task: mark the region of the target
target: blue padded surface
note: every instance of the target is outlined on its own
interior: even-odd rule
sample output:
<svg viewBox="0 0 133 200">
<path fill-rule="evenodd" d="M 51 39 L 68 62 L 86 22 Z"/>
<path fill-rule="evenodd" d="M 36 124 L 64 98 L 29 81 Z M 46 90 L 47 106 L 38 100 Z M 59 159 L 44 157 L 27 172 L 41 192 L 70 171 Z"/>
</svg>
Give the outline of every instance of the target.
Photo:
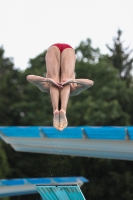
<svg viewBox="0 0 133 200">
<path fill-rule="evenodd" d="M 52 180 L 51 178 L 27 178 L 26 181 L 27 179 L 28 183 L 35 184 L 49 184 L 53 181 Z"/>
<path fill-rule="evenodd" d="M 131 140 L 133 140 L 133 127 L 129 126 L 130 127 L 127 127 L 130 139 Z"/>
<path fill-rule="evenodd" d="M 7 180 L 9 179 L 5 180 L 2 180 L 0 181 L 2 185 L 10 186 L 19 185 L 24 185 L 25 183 L 24 179 L 13 179 Z"/>
<path fill-rule="evenodd" d="M 104 139 L 121 140 L 125 140 L 125 129 L 127 129 L 129 133 L 130 139 L 133 140 L 133 126 L 125 127 L 113 127 L 109 126 L 103 127 L 91 127 L 87 126 L 77 127 L 68 127 L 62 131 L 59 131 L 57 130 L 53 127 L 41 127 L 37 126 L 27 127 L 15 127 L 11 126 L 13 127 L 0 127 L 0 132 L 5 134 L 8 137 L 24 137 L 39 138 L 41 137 L 41 133 L 44 133 L 45 136 L 49 138 L 57 138 L 76 139 L 82 139 L 82 133 L 83 135 L 82 129 L 84 129 L 88 138 L 93 139 Z"/>
<path fill-rule="evenodd" d="M 44 184 L 46 185 L 53 184 L 53 182 L 58 184 L 62 183 L 66 183 L 65 184 L 72 182 L 70 183 L 75 182 L 76 184 L 79 180 L 83 182 L 88 182 L 88 179 L 87 179 L 83 177 L 54 177 L 52 178 L 33 178 L 17 179 L 4 179 L 0 180 L 0 185 L 5 186 L 13 186 L 17 185 L 32 184 L 36 184 L 34 185 L 40 184 Z"/>
<path fill-rule="evenodd" d="M 56 177 L 52 179 L 54 180 L 54 181 L 58 183 L 62 183 L 71 182 L 77 182 L 79 180 L 83 182 L 88 182 L 88 180 L 86 178 L 82 177 Z"/>
<path fill-rule="evenodd" d="M 35 127 L 7 127 L 3 128 L 5 127 L 0 127 L 0 131 L 6 135 L 6 136 L 11 137 L 40 137 L 40 134 L 39 127 L 33 126 Z"/>
<path fill-rule="evenodd" d="M 62 131 L 59 131 L 57 130 L 53 127 L 40 127 L 34 126 L 36 127 L 0 127 L 0 131 L 6 135 L 6 136 L 11 137 L 39 137 L 37 138 L 41 137 L 40 130 L 42 130 L 42 131 L 47 137 L 52 138 L 77 138 L 81 139 L 82 137 L 82 132 L 80 127 L 68 127 Z"/>
<path fill-rule="evenodd" d="M 36 188 L 44 200 L 85 200 L 85 199 L 79 187 L 74 185 L 72 186 L 36 186 Z"/>
<path fill-rule="evenodd" d="M 85 132 L 86 131 L 88 138 L 93 139 L 104 139 L 119 140 L 125 140 L 125 127 L 84 127 Z"/>
<path fill-rule="evenodd" d="M 68 127 L 62 131 L 59 131 L 52 127 L 43 127 L 41 128 L 44 133 L 45 133 L 47 137 L 52 138 L 71 138 L 71 139 L 73 138 L 80 139 L 82 138 L 82 134 L 81 127 Z"/>
<path fill-rule="evenodd" d="M 84 182 L 88 182 L 89 180 L 82 176 L 80 177 L 76 177 L 80 179 L 80 181 Z"/>
</svg>

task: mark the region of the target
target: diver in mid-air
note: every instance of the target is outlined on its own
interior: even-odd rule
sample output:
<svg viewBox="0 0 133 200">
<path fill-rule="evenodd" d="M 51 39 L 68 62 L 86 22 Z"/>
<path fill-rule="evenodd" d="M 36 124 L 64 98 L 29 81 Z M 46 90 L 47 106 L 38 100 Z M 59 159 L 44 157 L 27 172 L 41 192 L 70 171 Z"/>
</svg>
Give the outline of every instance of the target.
<svg viewBox="0 0 133 200">
<path fill-rule="evenodd" d="M 42 92 L 45 92 L 50 93 L 52 103 L 54 119 L 53 117 L 53 126 L 57 129 L 61 131 L 65 128 L 66 128 L 68 124 L 66 115 L 66 111 L 69 98 L 69 96 L 73 96 L 77 95 L 91 86 L 95 83 L 91 80 L 87 79 L 75 79 L 75 66 L 76 58 L 74 49 L 69 45 L 68 44 L 64 44 L 56 43 L 58 44 L 54 44 L 48 48 L 45 59 L 46 61 L 46 66 L 47 74 L 46 72 L 46 77 L 47 78 L 34 75 L 28 75 L 27 78 L 28 81 L 39 88 Z"/>
</svg>

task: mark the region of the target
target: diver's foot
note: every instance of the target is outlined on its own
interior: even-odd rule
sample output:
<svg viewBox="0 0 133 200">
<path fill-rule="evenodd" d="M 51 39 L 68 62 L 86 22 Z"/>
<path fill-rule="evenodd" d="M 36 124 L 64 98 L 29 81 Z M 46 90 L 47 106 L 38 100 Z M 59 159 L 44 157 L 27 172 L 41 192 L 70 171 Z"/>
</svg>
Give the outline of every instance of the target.
<svg viewBox="0 0 133 200">
<path fill-rule="evenodd" d="M 66 128 L 68 124 L 65 111 L 64 110 L 60 110 L 59 112 L 60 120 L 59 130 L 61 131 Z"/>
<path fill-rule="evenodd" d="M 59 124 L 60 126 L 59 121 L 60 123 L 59 118 L 59 112 L 60 111 L 56 110 L 54 112 L 53 125 L 55 128 L 59 130 Z"/>
</svg>

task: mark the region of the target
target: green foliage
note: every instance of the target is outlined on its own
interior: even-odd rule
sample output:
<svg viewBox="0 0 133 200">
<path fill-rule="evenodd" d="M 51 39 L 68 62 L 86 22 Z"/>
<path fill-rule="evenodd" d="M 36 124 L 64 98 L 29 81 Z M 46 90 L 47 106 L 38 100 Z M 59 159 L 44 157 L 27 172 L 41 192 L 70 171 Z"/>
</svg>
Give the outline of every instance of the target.
<svg viewBox="0 0 133 200">
<path fill-rule="evenodd" d="M 21 72 L 19 82 L 20 88 L 22 88 L 21 95 L 20 93 L 21 102 L 19 102 L 15 105 L 16 107 L 16 109 L 20 109 L 21 117 L 20 121 L 19 122 L 20 125 L 33 125 L 48 126 L 52 126 L 52 119 L 51 115 L 52 111 L 50 96 L 46 93 L 42 93 L 38 88 L 32 85 L 26 80 L 26 76 L 30 74 L 33 74 L 41 76 L 45 76 L 46 72 L 44 59 L 46 52 L 45 52 L 41 54 L 34 59 L 30 60 L 30 63 L 31 67 L 27 69 L 23 72 Z"/>
<path fill-rule="evenodd" d="M 127 101 L 128 95 L 123 96 L 123 92 L 126 91 L 126 87 L 125 83 L 117 78 L 117 72 L 118 72 L 112 65 L 108 63 L 108 61 L 105 56 L 99 60 L 99 62 L 94 65 L 94 64 L 85 63 L 81 61 L 77 65 L 76 70 L 78 78 L 87 78 L 94 80 L 94 86 L 88 90 L 84 92 L 77 97 L 72 97 L 69 104 L 68 111 L 68 117 L 70 125 L 91 125 L 95 126 L 112 125 L 129 125 L 130 123 L 130 116 L 124 111 L 124 107 L 121 106 L 121 103 Z M 82 72 L 81 70 L 82 67 Z M 72 118 L 72 123 L 71 121 Z M 79 76 L 80 73 L 80 77 Z"/>
<path fill-rule="evenodd" d="M 98 199 L 119 200 L 117 199 L 123 200 L 127 200 L 125 199 L 131 200 L 133 196 L 132 188 L 133 184 L 133 174 L 131 169 L 133 166 L 133 162 L 129 162 L 113 160 L 97 159 L 89 159 L 86 161 L 84 161 L 85 169 L 86 169 L 85 174 L 89 177 L 90 183 L 86 185 L 83 187 L 83 191 L 86 195 L 86 197 L 88 200 L 92 198 L 93 199 Z"/>
<path fill-rule="evenodd" d="M 11 198 L 9 197 L 5 197 L 1 198 L 1 200 L 9 200 Z"/>
<path fill-rule="evenodd" d="M 129 50 L 129 47 L 124 48 L 123 46 L 123 42 L 121 41 L 122 31 L 119 29 L 117 32 L 117 38 L 116 36 L 113 40 L 114 44 L 113 42 L 113 48 L 111 48 L 107 45 L 106 45 L 107 47 L 110 51 L 112 55 L 110 56 L 109 57 L 112 62 L 113 66 L 118 69 L 118 76 L 123 79 L 126 79 L 127 83 L 129 84 L 131 80 L 131 71 L 133 68 L 133 58 L 131 58 L 131 54 L 133 50 Z"/>
<path fill-rule="evenodd" d="M 99 53 L 100 53 L 98 48 L 96 49 L 93 48 L 91 44 L 92 43 L 90 39 L 89 38 L 85 41 L 81 41 L 79 45 L 75 50 L 77 56 L 77 60 L 80 61 L 94 63 L 98 61 L 99 57 Z"/>
<path fill-rule="evenodd" d="M 3 179 L 8 176 L 8 175 L 10 171 L 8 162 L 7 157 L 7 156 L 4 149 L 2 145 L 3 143 L 0 139 L 0 179 Z"/>
<path fill-rule="evenodd" d="M 4 58 L 4 52 L 3 48 L 0 48 L 0 82 L 1 80 L 0 87 L 0 125 L 6 126 L 7 125 L 15 125 L 17 122 L 19 117 L 20 117 L 16 109 L 15 111 L 14 105 L 21 100 L 19 94 L 20 91 L 18 83 L 19 75 L 19 74 L 18 70 L 14 69 L 13 66 L 14 66 L 11 58 Z"/>
</svg>

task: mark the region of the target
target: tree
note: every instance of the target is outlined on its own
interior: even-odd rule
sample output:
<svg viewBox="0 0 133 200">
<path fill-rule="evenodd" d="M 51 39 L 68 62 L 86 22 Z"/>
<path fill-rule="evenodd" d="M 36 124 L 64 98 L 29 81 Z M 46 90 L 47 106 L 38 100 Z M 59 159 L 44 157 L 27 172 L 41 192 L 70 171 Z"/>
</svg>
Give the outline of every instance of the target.
<svg viewBox="0 0 133 200">
<path fill-rule="evenodd" d="M 123 110 L 129 115 L 130 119 L 130 124 L 133 124 L 133 109 L 132 105 L 133 87 L 133 79 L 132 72 L 131 72 L 133 68 L 133 61 L 132 52 L 133 50 L 129 50 L 129 46 L 125 48 L 123 44 L 125 42 L 121 41 L 122 31 L 119 29 L 117 32 L 117 38 L 116 36 L 113 40 L 113 45 L 112 49 L 108 44 L 107 47 L 110 51 L 111 52 L 111 56 L 108 56 L 109 62 L 111 62 L 113 66 L 117 69 L 118 69 L 118 78 L 126 82 L 126 88 L 119 88 L 123 90 L 123 95 L 121 95 L 118 93 L 117 99 L 119 99 L 119 101 Z"/>
<path fill-rule="evenodd" d="M 20 72 L 20 76 L 19 81 L 18 83 L 20 88 L 22 88 L 21 94 L 20 95 L 21 101 L 16 104 L 16 109 L 20 109 L 20 111 L 22 114 L 20 119 L 18 123 L 20 125 L 31 125 L 48 126 L 52 126 L 52 108 L 51 104 L 50 95 L 46 93 L 42 93 L 39 89 L 31 84 L 26 80 L 26 76 L 32 74 L 41 76 L 45 76 L 46 75 L 45 68 L 46 68 L 44 59 L 46 52 L 45 50 L 43 53 L 39 55 L 35 58 L 30 60 L 30 67 L 25 70 L 24 72 Z"/>
<path fill-rule="evenodd" d="M 5 58 L 4 55 L 4 50 L 1 46 L 0 51 L 0 82 L 1 80 L 0 87 L 0 125 L 5 125 L 3 126 L 10 125 L 14 125 L 17 123 L 19 116 L 20 118 L 20 113 L 19 113 L 14 109 L 14 105 L 15 103 L 20 101 L 21 100 L 19 96 L 20 89 L 18 85 L 19 72 L 16 68 L 15 70 L 14 67 L 13 60 L 10 58 Z"/>
<path fill-rule="evenodd" d="M 94 64 L 90 64 L 89 62 L 79 61 L 77 62 L 76 71 L 78 78 L 88 78 L 94 80 L 94 86 L 76 97 L 71 97 L 69 101 L 68 113 L 68 117 L 69 125 L 73 126 L 82 125 L 98 126 L 111 125 L 126 125 L 130 124 L 130 119 L 129 121 L 130 116 L 126 113 L 121 104 L 124 104 L 127 100 L 130 104 L 130 100 L 128 98 L 128 93 L 123 96 L 123 94 L 126 90 L 126 84 L 121 80 L 117 76 L 118 70 L 113 67 L 111 63 L 109 64 L 107 56 L 101 56 L 98 63 Z"/>
<path fill-rule="evenodd" d="M 116 36 L 113 40 L 113 48 L 109 47 L 109 45 L 106 45 L 109 50 L 110 50 L 111 54 L 111 56 L 109 56 L 110 59 L 114 67 L 118 69 L 118 78 L 119 76 L 122 80 L 123 79 L 127 80 L 128 85 L 131 81 L 131 71 L 133 68 L 133 58 L 131 58 L 131 54 L 133 50 L 129 50 L 129 47 L 126 47 L 126 49 L 123 45 L 123 41 L 121 41 L 122 32 L 119 28 L 117 32 L 117 38 Z"/>
<path fill-rule="evenodd" d="M 9 175 L 10 171 L 8 162 L 7 157 L 5 150 L 4 151 L 2 144 L 3 146 L 3 143 L 0 139 L 0 179 L 3 179 Z"/>
<path fill-rule="evenodd" d="M 78 62 L 79 61 L 94 63 L 97 62 L 99 58 L 99 54 L 100 52 L 99 48 L 94 49 L 92 46 L 92 43 L 90 38 L 87 38 L 86 41 L 81 41 L 79 45 L 75 50 Z"/>
</svg>

